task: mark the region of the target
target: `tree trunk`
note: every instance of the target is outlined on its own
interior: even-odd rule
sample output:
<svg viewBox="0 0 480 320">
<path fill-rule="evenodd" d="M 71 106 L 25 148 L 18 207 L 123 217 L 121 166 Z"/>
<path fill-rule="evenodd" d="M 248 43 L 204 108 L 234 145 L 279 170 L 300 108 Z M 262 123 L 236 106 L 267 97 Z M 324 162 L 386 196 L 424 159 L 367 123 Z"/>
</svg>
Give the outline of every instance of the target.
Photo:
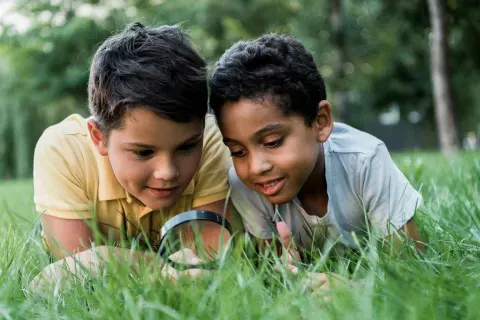
<svg viewBox="0 0 480 320">
<path fill-rule="evenodd" d="M 15 142 L 14 145 L 15 171 L 15 178 L 19 179 L 23 179 L 31 177 L 31 172 L 30 168 L 32 167 L 33 157 L 31 156 L 30 141 L 30 132 L 28 124 L 28 116 L 27 112 L 28 108 L 23 110 L 18 105 L 16 109 L 18 111 L 13 118 L 13 138 Z"/>
<path fill-rule="evenodd" d="M 8 167 L 8 162 L 9 158 L 8 153 L 9 142 L 8 137 L 8 131 L 9 119 L 8 115 L 7 110 L 8 105 L 3 103 L 0 106 L 0 179 L 7 177 Z"/>
<path fill-rule="evenodd" d="M 433 87 L 435 110 L 435 114 L 437 125 L 437 130 L 441 148 L 444 154 L 449 155 L 455 154 L 458 151 L 459 143 L 453 113 L 453 101 L 449 62 L 449 50 L 447 42 L 448 34 L 445 21 L 445 0 L 428 0 L 432 30 L 432 36 L 430 45 L 431 51 L 431 75 Z"/>
<path fill-rule="evenodd" d="M 344 0 L 331 0 L 331 15 L 330 15 L 333 37 L 334 49 L 336 53 L 337 63 L 335 67 L 335 76 L 337 85 L 335 89 L 334 98 L 335 106 L 339 111 L 338 113 L 341 121 L 346 122 L 348 121 L 348 94 L 346 90 L 344 66 L 346 61 L 346 53 L 345 32 L 343 24 L 342 1 Z"/>
</svg>

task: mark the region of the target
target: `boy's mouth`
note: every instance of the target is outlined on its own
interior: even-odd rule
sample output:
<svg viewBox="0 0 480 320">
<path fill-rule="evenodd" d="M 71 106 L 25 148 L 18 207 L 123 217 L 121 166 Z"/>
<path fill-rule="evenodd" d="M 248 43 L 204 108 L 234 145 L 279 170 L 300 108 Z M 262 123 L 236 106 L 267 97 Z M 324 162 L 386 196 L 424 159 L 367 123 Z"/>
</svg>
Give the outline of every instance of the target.
<svg viewBox="0 0 480 320">
<path fill-rule="evenodd" d="M 283 186 L 285 182 L 285 178 L 276 178 L 278 179 L 274 179 L 262 182 L 258 182 L 254 184 L 256 190 L 261 193 L 267 196 L 272 196 L 279 192 Z"/>
<path fill-rule="evenodd" d="M 147 187 L 155 196 L 160 197 L 169 197 L 174 194 L 174 192 L 178 189 L 178 185 L 177 187 L 169 188 L 157 188 Z"/>
</svg>

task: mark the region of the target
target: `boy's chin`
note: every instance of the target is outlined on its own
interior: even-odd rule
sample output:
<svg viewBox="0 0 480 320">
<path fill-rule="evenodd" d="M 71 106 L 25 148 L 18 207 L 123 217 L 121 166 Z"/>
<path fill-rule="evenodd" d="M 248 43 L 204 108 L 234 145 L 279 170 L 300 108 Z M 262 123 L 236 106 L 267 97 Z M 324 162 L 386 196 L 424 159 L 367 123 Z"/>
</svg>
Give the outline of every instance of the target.
<svg viewBox="0 0 480 320">
<path fill-rule="evenodd" d="M 167 210 L 174 206 L 175 202 L 176 201 L 150 201 L 149 203 L 152 205 L 146 205 L 146 206 L 154 211 L 157 210 Z"/>
<path fill-rule="evenodd" d="M 177 201 L 179 200 L 178 197 L 172 198 L 161 199 L 157 199 L 149 197 L 144 197 L 143 199 L 139 199 L 142 204 L 151 209 L 154 211 L 157 210 L 167 210 L 174 206 Z"/>
<path fill-rule="evenodd" d="M 266 196 L 264 195 L 270 203 L 278 205 L 284 204 L 289 202 L 293 200 L 296 196 L 296 194 L 290 194 L 286 192 L 279 192 L 281 193 L 271 196 Z"/>
</svg>

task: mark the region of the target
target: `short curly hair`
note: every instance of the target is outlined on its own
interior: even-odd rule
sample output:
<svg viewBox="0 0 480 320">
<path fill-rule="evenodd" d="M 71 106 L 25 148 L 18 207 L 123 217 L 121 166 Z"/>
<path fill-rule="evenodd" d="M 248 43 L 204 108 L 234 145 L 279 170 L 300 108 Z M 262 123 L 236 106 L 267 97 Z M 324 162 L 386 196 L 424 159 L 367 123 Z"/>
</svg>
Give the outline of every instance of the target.
<svg viewBox="0 0 480 320">
<path fill-rule="evenodd" d="M 268 98 L 280 108 L 286 115 L 295 114 L 302 116 L 309 127 L 316 117 L 319 102 L 326 99 L 326 92 L 324 81 L 319 72 L 312 56 L 305 48 L 302 43 L 288 35 L 269 34 L 252 41 L 240 41 L 227 50 L 216 64 L 210 80 L 210 105 L 217 117 L 220 118 L 222 106 L 228 103 L 236 102 L 243 98 L 252 99 L 263 99 Z"/>
<path fill-rule="evenodd" d="M 137 22 L 126 27 L 124 31 L 107 39 L 98 49 L 93 58 L 90 69 L 90 76 L 88 86 L 89 108 L 92 115 L 103 133 L 107 135 L 113 129 L 119 128 L 124 114 L 128 111 L 140 107 L 146 107 L 158 116 L 178 122 L 187 122 L 198 119 L 203 121 L 208 109 L 208 99 L 207 70 L 206 63 L 194 49 L 188 36 L 179 28 L 174 26 L 146 27 Z"/>
</svg>

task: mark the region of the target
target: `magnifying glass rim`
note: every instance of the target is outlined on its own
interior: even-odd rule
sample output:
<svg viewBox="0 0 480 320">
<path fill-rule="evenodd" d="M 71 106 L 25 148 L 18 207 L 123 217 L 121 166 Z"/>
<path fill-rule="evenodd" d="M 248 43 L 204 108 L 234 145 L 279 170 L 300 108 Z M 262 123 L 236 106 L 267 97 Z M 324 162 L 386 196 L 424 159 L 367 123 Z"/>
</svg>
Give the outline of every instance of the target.
<svg viewBox="0 0 480 320">
<path fill-rule="evenodd" d="M 181 265 L 176 263 L 168 258 L 169 257 L 164 257 L 166 249 L 162 245 L 165 237 L 169 231 L 183 224 L 193 221 L 209 221 L 214 222 L 225 227 L 231 236 L 232 234 L 232 229 L 230 224 L 227 219 L 220 215 L 214 212 L 205 210 L 192 210 L 183 212 L 169 219 L 163 226 L 160 231 L 159 252 L 160 256 L 167 259 L 168 263 L 174 267 Z M 182 264 L 182 269 L 202 268 L 205 269 L 213 269 L 215 263 L 207 263 L 202 264 L 198 265 L 186 265 Z M 231 245 L 233 245 L 233 238 L 231 238 Z"/>
</svg>

